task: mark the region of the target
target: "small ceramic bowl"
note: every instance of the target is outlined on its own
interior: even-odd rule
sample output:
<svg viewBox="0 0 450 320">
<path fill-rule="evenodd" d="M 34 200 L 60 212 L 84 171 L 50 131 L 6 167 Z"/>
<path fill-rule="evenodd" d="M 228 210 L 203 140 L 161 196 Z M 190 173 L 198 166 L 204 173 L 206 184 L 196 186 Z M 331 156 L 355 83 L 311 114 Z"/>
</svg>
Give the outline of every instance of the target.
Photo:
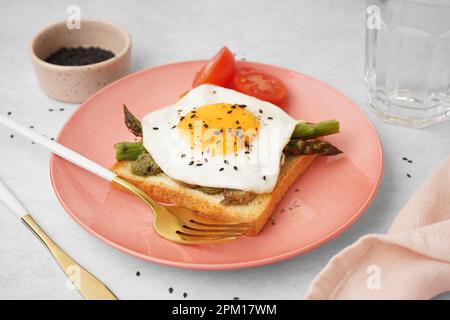
<svg viewBox="0 0 450 320">
<path fill-rule="evenodd" d="M 32 40 L 31 49 L 32 62 L 41 88 L 49 97 L 60 101 L 74 103 L 81 103 L 94 93 L 108 84 L 124 76 L 129 72 L 131 56 L 131 39 L 127 32 L 120 28 L 109 23 L 95 20 L 81 19 L 80 29 L 68 29 L 65 21 L 54 24 L 44 29 Z M 97 63 L 81 66 L 64 66 L 52 64 L 45 61 L 47 57 L 63 47 L 80 47 L 99 47 L 112 52 L 116 55 L 110 59 Z"/>
</svg>

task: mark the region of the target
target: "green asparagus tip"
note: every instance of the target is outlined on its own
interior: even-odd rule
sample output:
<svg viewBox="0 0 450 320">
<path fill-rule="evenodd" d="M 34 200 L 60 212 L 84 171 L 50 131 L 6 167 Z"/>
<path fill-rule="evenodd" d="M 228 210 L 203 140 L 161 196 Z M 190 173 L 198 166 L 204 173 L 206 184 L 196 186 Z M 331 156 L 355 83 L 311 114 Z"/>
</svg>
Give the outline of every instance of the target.
<svg viewBox="0 0 450 320">
<path fill-rule="evenodd" d="M 292 139 L 312 139 L 323 136 L 339 133 L 340 131 L 340 125 L 338 121 L 334 119 L 325 121 L 313 124 L 305 123 L 300 123 L 296 126 L 292 135 Z"/>
</svg>

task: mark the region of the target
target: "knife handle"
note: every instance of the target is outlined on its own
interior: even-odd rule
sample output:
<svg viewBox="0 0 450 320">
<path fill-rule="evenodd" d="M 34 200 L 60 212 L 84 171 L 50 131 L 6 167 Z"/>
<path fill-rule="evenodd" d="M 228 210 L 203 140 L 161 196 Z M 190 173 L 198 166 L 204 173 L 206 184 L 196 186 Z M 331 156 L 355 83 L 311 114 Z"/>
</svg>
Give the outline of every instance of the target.
<svg viewBox="0 0 450 320">
<path fill-rule="evenodd" d="M 4 202 L 16 215 L 16 216 L 20 218 L 24 215 L 25 215 L 27 211 L 24 207 L 19 201 L 7 187 L 0 179 L 0 200 Z"/>
<path fill-rule="evenodd" d="M 20 219 L 26 224 L 48 249 L 54 257 L 62 269 L 82 295 L 87 300 L 117 300 L 117 298 L 102 282 L 86 270 L 62 250 L 40 227 L 28 213 Z"/>
</svg>

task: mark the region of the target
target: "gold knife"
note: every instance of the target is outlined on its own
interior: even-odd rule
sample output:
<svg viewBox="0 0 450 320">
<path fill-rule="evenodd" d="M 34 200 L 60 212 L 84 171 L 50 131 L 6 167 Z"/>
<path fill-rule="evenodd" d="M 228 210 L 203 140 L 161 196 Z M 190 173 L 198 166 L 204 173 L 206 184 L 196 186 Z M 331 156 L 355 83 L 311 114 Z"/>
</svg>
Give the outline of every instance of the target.
<svg viewBox="0 0 450 320">
<path fill-rule="evenodd" d="M 60 266 L 69 278 L 73 284 L 80 292 L 84 299 L 89 300 L 117 300 L 117 297 L 98 279 L 81 266 L 61 249 L 43 230 L 27 212 L 24 207 L 0 179 L 0 198 L 15 214 L 18 217 L 25 223 L 42 242 L 46 246 Z"/>
</svg>

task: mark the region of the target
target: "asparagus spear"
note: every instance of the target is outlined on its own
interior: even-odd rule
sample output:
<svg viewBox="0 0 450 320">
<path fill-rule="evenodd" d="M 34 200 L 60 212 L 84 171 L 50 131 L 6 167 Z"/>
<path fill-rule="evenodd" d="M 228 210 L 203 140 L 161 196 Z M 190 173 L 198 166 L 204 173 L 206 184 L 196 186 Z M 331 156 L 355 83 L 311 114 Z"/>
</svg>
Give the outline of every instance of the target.
<svg viewBox="0 0 450 320">
<path fill-rule="evenodd" d="M 309 123 L 301 123 L 297 124 L 292 135 L 291 139 L 311 139 L 323 136 L 334 134 L 340 132 L 340 126 L 338 121 L 333 119 L 313 124 Z M 142 126 L 140 120 L 136 117 L 127 109 L 126 105 L 123 105 L 123 107 L 125 118 L 125 123 L 128 129 L 135 135 L 142 138 Z"/>
<path fill-rule="evenodd" d="M 339 133 L 340 129 L 339 122 L 333 119 L 334 120 L 328 120 L 313 124 L 307 123 L 300 123 L 296 126 L 292 135 L 291 139 L 311 139 L 332 134 Z"/>
<path fill-rule="evenodd" d="M 314 140 L 314 138 L 339 133 L 340 129 L 339 121 L 333 119 L 313 124 L 311 123 L 301 123 L 297 124 L 291 137 L 291 140 L 285 148 L 284 151 L 289 154 L 299 155 L 318 154 L 326 156 L 327 155 L 335 155 L 343 152 L 326 141 Z M 115 145 L 116 151 L 116 160 L 136 160 L 140 154 L 146 151 L 141 142 L 123 142 Z M 135 117 L 124 104 L 125 124 L 132 133 L 139 137 L 142 137 L 142 126 L 140 120 Z"/>
<path fill-rule="evenodd" d="M 343 152 L 331 144 L 325 141 L 311 139 L 308 140 L 292 140 L 285 146 L 284 150 L 287 154 L 296 155 L 304 155 L 319 154 L 325 156 L 332 155 L 336 155 Z M 121 142 L 114 145 L 116 152 L 116 159 L 120 161 L 121 160 L 135 160 L 143 153 L 147 152 L 143 146 L 141 142 Z"/>
<path fill-rule="evenodd" d="M 116 159 L 120 161 L 123 160 L 135 160 L 143 153 L 147 152 L 144 147 L 142 143 L 143 142 L 121 142 L 114 145 L 116 153 Z"/>
<path fill-rule="evenodd" d="M 127 105 L 123 105 L 123 109 L 125 118 L 125 123 L 130 132 L 132 132 L 135 136 L 140 137 L 144 136 L 143 135 L 142 130 L 142 125 L 139 119 L 130 112 L 126 106 Z"/>
<path fill-rule="evenodd" d="M 293 155 L 307 155 L 318 154 L 324 156 L 337 155 L 343 152 L 328 142 L 314 139 L 310 139 L 308 140 L 292 140 L 288 143 L 284 149 L 285 153 Z"/>
</svg>

